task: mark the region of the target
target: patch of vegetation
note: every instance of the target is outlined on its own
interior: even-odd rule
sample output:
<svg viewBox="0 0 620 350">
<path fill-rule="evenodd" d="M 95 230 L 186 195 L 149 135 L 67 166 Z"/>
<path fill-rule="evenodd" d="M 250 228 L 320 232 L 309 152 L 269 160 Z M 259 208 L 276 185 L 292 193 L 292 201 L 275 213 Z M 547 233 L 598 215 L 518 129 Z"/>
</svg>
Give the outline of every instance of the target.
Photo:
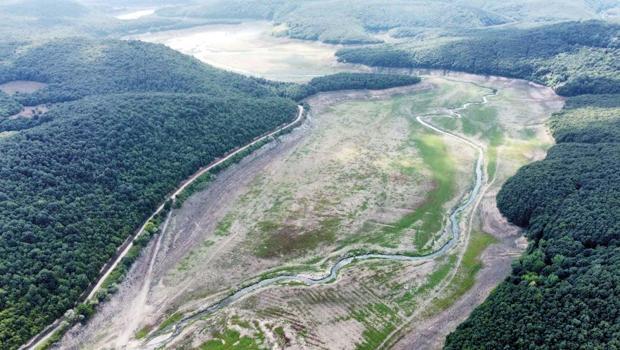
<svg viewBox="0 0 620 350">
<path fill-rule="evenodd" d="M 255 253 L 257 257 L 267 258 L 292 254 L 297 254 L 310 251 L 316 248 L 321 244 L 335 241 L 337 232 L 341 221 L 339 218 L 334 217 L 325 219 L 319 223 L 317 227 L 313 229 L 300 228 L 293 226 L 283 226 L 270 221 L 264 221 L 257 223 L 262 239 L 255 249 Z"/>
<path fill-rule="evenodd" d="M 210 172 L 206 172 L 201 175 L 193 182 L 177 195 L 174 204 L 175 208 L 180 208 L 185 201 L 194 194 L 201 191 L 205 190 L 214 179 L 216 177 Z"/>
<path fill-rule="evenodd" d="M 474 231 L 472 233 L 466 249 L 462 258 L 461 263 L 458 267 L 454 276 L 446 290 L 448 293 L 432 301 L 435 309 L 429 312 L 436 312 L 444 310 L 450 306 L 469 290 L 474 286 L 477 274 L 483 266 L 480 257 L 486 248 L 497 241 L 493 236 L 482 232 Z"/>
<path fill-rule="evenodd" d="M 608 94 L 601 95 L 583 95 L 568 99 L 565 108 L 562 112 L 555 114 L 550 121 L 550 125 L 557 143 L 563 143 L 571 142 L 578 143 L 616 143 L 620 142 L 620 103 L 618 95 Z"/>
<path fill-rule="evenodd" d="M 382 303 L 369 304 L 366 308 L 362 308 L 352 311 L 352 318 L 361 323 L 365 328 L 362 334 L 362 341 L 356 345 L 356 350 L 365 350 L 376 349 L 378 345 L 382 343 L 389 334 L 396 329 L 396 325 L 400 322 L 400 318 L 395 310 L 394 310 L 387 305 Z"/>
<path fill-rule="evenodd" d="M 200 350 L 258 350 L 262 349 L 259 343 L 254 339 L 247 336 L 243 336 L 236 330 L 227 329 L 222 333 L 218 333 L 214 334 L 214 339 L 208 341 L 200 346 Z"/>
<path fill-rule="evenodd" d="M 336 74 L 313 78 L 309 83 L 303 85 L 289 84 L 281 84 L 276 88 L 282 96 L 289 97 L 296 100 L 300 100 L 320 92 L 324 92 L 346 90 L 358 90 L 363 89 L 378 90 L 417 84 L 422 80 L 418 77 L 409 75 L 366 73 L 338 73 Z"/>
<path fill-rule="evenodd" d="M 183 319 L 183 315 L 179 312 L 175 312 L 166 318 L 158 327 L 157 332 L 160 332 L 177 323 Z"/>
<path fill-rule="evenodd" d="M 424 131 L 413 131 L 412 140 L 415 144 L 424 162 L 432 172 L 433 189 L 428 192 L 425 201 L 411 213 L 406 215 L 392 226 L 385 229 L 385 233 L 391 236 L 405 229 L 415 227 L 416 231 L 415 238 L 415 243 L 418 250 L 422 249 L 435 233 L 439 232 L 442 228 L 445 209 L 443 207 L 445 203 L 452 199 L 454 195 L 455 185 L 455 171 L 454 164 L 440 135 Z"/>
<path fill-rule="evenodd" d="M 416 294 L 422 294 L 427 293 L 432 290 L 436 287 L 445 279 L 455 266 L 456 262 L 456 256 L 450 255 L 446 261 L 439 265 L 428 277 L 426 283 L 416 290 Z"/>
<path fill-rule="evenodd" d="M 236 219 L 234 215 L 230 213 L 228 213 L 219 221 L 215 229 L 215 234 L 221 236 L 225 236 L 229 234 L 230 233 L 230 229 L 232 225 Z"/>
<path fill-rule="evenodd" d="M 147 335 L 151 332 L 153 327 L 148 325 L 147 325 L 138 330 L 134 335 L 136 339 L 140 340 L 146 338 Z"/>
<path fill-rule="evenodd" d="M 498 122 L 497 112 L 494 108 L 487 106 L 474 105 L 462 112 L 463 116 L 460 120 L 462 123 L 462 129 L 465 134 L 478 136 L 483 140 L 487 141 L 486 157 L 487 169 L 487 174 L 492 178 L 495 173 L 497 165 L 497 149 L 504 141 L 504 135 L 501 127 Z"/>
</svg>

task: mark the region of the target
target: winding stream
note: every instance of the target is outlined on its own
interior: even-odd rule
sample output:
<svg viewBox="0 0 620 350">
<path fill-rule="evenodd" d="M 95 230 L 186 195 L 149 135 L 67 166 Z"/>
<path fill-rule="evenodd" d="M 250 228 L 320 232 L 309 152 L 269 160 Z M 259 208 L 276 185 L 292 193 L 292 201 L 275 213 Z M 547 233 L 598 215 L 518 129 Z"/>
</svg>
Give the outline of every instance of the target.
<svg viewBox="0 0 620 350">
<path fill-rule="evenodd" d="M 453 133 L 438 128 L 425 121 L 424 117 L 431 117 L 436 115 L 416 116 L 416 121 L 425 127 L 436 132 L 453 138 L 475 149 L 478 155 L 475 167 L 475 177 L 472 182 L 472 188 L 450 213 L 447 227 L 443 230 L 448 230 L 449 238 L 440 248 L 426 255 L 414 256 L 399 254 L 364 253 L 340 258 L 324 276 L 312 277 L 304 274 L 288 275 L 282 275 L 261 280 L 238 290 L 216 302 L 195 311 L 174 324 L 151 335 L 147 340 L 147 346 L 152 347 L 162 347 L 179 335 L 188 324 L 200 318 L 213 313 L 255 292 L 280 283 L 301 283 L 307 286 L 326 284 L 336 280 L 340 271 L 345 267 L 355 262 L 363 260 L 382 260 L 415 262 L 428 261 L 447 254 L 456 246 L 461 236 L 460 220 L 463 213 L 475 203 L 479 195 L 485 176 L 483 169 L 484 163 L 484 150 L 482 146 L 468 139 Z M 497 96 L 498 90 L 487 87 L 483 87 L 493 92 L 483 96 L 480 102 L 468 102 L 457 108 L 449 109 L 449 113 L 452 117 L 461 118 L 460 112 L 473 105 L 483 105 L 488 103 L 488 97 Z"/>
</svg>

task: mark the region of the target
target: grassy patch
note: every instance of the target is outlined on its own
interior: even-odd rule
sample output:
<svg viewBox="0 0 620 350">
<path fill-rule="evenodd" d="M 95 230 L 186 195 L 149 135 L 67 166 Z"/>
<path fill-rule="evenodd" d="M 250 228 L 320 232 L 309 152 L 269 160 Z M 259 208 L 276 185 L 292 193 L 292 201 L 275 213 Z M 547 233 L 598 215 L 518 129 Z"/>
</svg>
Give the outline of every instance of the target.
<svg viewBox="0 0 620 350">
<path fill-rule="evenodd" d="M 176 269 L 181 272 L 189 270 L 194 264 L 194 258 L 204 255 L 209 247 L 215 244 L 215 242 L 210 240 L 204 240 L 201 245 L 194 249 L 189 252 L 177 265 Z"/>
<path fill-rule="evenodd" d="M 143 339 L 149 334 L 152 329 L 152 326 L 147 325 L 138 330 L 135 334 L 135 338 L 138 339 Z"/>
<path fill-rule="evenodd" d="M 227 213 L 218 223 L 215 229 L 215 234 L 219 236 L 226 236 L 230 233 L 230 229 L 235 220 L 235 216 L 231 213 Z"/>
<path fill-rule="evenodd" d="M 462 124 L 464 133 L 468 135 L 478 135 L 482 140 L 486 140 L 488 144 L 486 155 L 487 163 L 487 174 L 491 177 L 495 174 L 497 166 L 497 147 L 501 145 L 504 141 L 504 134 L 498 120 L 498 114 L 496 109 L 488 106 L 470 106 L 463 114 Z"/>
<path fill-rule="evenodd" d="M 452 255 L 448 257 L 446 262 L 442 264 L 430 274 L 425 284 L 418 289 L 417 293 L 425 293 L 433 289 L 438 286 L 440 282 L 446 278 L 451 270 L 453 269 L 456 262 L 456 256 Z"/>
<path fill-rule="evenodd" d="M 394 310 L 385 304 L 381 303 L 369 304 L 366 308 L 353 311 L 352 315 L 354 319 L 364 325 L 365 329 L 362 334 L 362 341 L 356 345 L 356 350 L 365 350 L 376 349 L 386 338 L 392 332 L 396 329 L 396 325 L 400 322 L 400 318 Z"/>
<path fill-rule="evenodd" d="M 341 219 L 334 217 L 323 220 L 316 229 L 308 230 L 290 225 L 280 225 L 270 221 L 263 221 L 258 223 L 259 230 L 264 238 L 261 240 L 261 244 L 255 248 L 255 255 L 259 257 L 266 258 L 300 253 L 309 251 L 316 248 L 319 244 L 332 242 L 335 240 L 337 231 L 340 226 Z"/>
<path fill-rule="evenodd" d="M 162 322 L 158 328 L 158 331 L 161 331 L 174 324 L 180 321 L 183 317 L 182 313 L 176 312 L 175 312 Z"/>
<path fill-rule="evenodd" d="M 247 336 L 241 336 L 238 331 L 228 329 L 221 333 L 216 333 L 212 339 L 204 343 L 200 346 L 200 350 L 257 350 L 261 349 L 257 341 Z"/>
<path fill-rule="evenodd" d="M 476 275 L 484 265 L 480 260 L 480 256 L 485 249 L 492 244 L 498 242 L 495 238 L 489 234 L 476 231 L 472 233 L 470 240 L 461 262 L 451 283 L 447 294 L 433 301 L 433 311 L 437 312 L 446 309 L 451 305 L 470 289 L 475 285 L 475 279 Z"/>
<path fill-rule="evenodd" d="M 411 141 L 414 142 L 424 162 L 431 169 L 434 188 L 427 195 L 426 199 L 423 204 L 411 213 L 404 216 L 392 226 L 384 229 L 384 233 L 390 237 L 394 237 L 404 230 L 410 228 L 415 224 L 419 222 L 419 224 L 416 228 L 415 243 L 418 249 L 422 248 L 432 237 L 433 234 L 441 230 L 443 222 L 444 208 L 442 206 L 454 196 L 455 186 L 455 169 L 454 162 L 451 158 L 441 136 L 434 133 L 419 131 L 413 131 L 411 137 Z"/>
</svg>

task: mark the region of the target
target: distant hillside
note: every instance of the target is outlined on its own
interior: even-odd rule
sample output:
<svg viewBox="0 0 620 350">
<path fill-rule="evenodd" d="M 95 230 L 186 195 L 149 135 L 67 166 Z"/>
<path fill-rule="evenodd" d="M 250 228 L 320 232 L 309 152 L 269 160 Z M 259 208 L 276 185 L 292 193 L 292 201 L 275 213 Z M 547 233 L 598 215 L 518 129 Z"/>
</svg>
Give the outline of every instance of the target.
<svg viewBox="0 0 620 350">
<path fill-rule="evenodd" d="M 49 112 L 17 133 L 0 136 L 0 230 L 0 343 L 2 349 L 14 349 L 73 306 L 78 297 L 121 243 L 132 233 L 179 182 L 213 159 L 296 117 L 297 106 L 293 100 L 276 97 L 268 83 L 217 70 L 162 46 L 135 42 L 78 40 L 61 40 L 32 48 L 11 60 L 10 67 L 4 70 L 3 78 L 34 79 L 50 83 L 49 87 L 30 95 L 24 94 L 16 98 L 25 103 L 62 102 L 52 106 Z M 0 94 L 0 111 L 6 115 L 21 107 L 5 95 Z"/>
<path fill-rule="evenodd" d="M 426 42 L 415 42 L 403 44 L 341 49 L 337 54 L 341 61 L 375 66 L 431 68 L 455 70 L 483 74 L 499 75 L 526 79 L 554 87 L 560 94 L 569 96 L 587 93 L 615 93 L 620 91 L 620 25 L 599 21 L 585 21 L 583 22 L 569 22 L 526 29 L 476 30 L 463 32 L 461 38 L 430 39 Z"/>
<path fill-rule="evenodd" d="M 79 2 L 70 0 L 10 0 L 0 6 L 0 12 L 7 15 L 30 17 L 57 18 L 67 17 L 69 18 L 82 16 L 88 14 L 89 12 L 88 8 L 80 4 Z"/>
<path fill-rule="evenodd" d="M 300 39 L 317 40 L 330 43 L 373 43 L 382 41 L 372 36 L 372 31 L 389 29 L 402 26 L 439 27 L 474 27 L 505 23 L 506 19 L 501 15 L 494 14 L 480 9 L 442 1 L 395 1 L 377 0 L 311 1 L 305 0 L 292 2 L 283 0 L 239 0 L 225 1 L 212 1 L 207 4 L 163 9 L 157 12 L 162 16 L 184 16 L 206 18 L 234 18 L 267 19 L 286 24 L 287 28 L 286 34 L 291 37 Z"/>
<path fill-rule="evenodd" d="M 378 31 L 394 30 L 400 28 L 415 30 L 434 28 L 469 28 L 486 27 L 516 22 L 545 23 L 570 20 L 593 19 L 602 19 L 609 10 L 620 9 L 620 4 L 609 0 L 576 0 L 572 1 L 514 0 L 502 1 L 476 0 L 440 1 L 420 0 L 416 1 L 368 0 L 301 0 L 297 1 L 275 0 L 212 0 L 205 3 L 167 8 L 157 11 L 160 16 L 183 18 L 187 17 L 217 19 L 257 19 L 272 20 L 286 25 L 285 35 L 295 38 L 347 44 L 374 43 L 383 41 L 374 35 Z"/>
<path fill-rule="evenodd" d="M 227 73 L 206 65 L 195 59 L 172 50 L 164 46 L 136 41 L 96 41 L 79 38 L 69 38 L 33 47 L 18 56 L 0 68 L 0 82 L 15 80 L 32 80 L 47 83 L 48 87 L 28 96 L 22 96 L 21 100 L 27 104 L 69 101 L 89 95 L 128 92 L 170 92 L 205 93 L 214 96 L 227 96 L 244 94 L 255 96 L 264 96 L 270 94 L 265 84 L 253 79 Z"/>
</svg>

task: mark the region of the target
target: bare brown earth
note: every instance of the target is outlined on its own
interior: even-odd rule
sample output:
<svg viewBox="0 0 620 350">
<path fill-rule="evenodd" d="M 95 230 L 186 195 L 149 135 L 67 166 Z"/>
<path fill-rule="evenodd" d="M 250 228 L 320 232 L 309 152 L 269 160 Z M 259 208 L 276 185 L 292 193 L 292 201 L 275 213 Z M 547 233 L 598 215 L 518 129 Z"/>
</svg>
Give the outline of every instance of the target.
<svg viewBox="0 0 620 350">
<path fill-rule="evenodd" d="M 25 94 L 34 92 L 43 88 L 47 86 L 47 84 L 39 82 L 33 81 L 23 81 L 13 81 L 1 84 L 0 85 L 0 91 L 1 91 L 9 95 L 13 95 L 17 93 L 21 93 Z"/>
<path fill-rule="evenodd" d="M 49 108 L 45 105 L 38 105 L 36 106 L 29 106 L 23 107 L 23 108 L 20 112 L 10 116 L 9 115 L 8 119 L 29 118 L 28 119 L 33 117 L 36 115 L 40 115 L 44 114 L 49 111 Z"/>
</svg>

